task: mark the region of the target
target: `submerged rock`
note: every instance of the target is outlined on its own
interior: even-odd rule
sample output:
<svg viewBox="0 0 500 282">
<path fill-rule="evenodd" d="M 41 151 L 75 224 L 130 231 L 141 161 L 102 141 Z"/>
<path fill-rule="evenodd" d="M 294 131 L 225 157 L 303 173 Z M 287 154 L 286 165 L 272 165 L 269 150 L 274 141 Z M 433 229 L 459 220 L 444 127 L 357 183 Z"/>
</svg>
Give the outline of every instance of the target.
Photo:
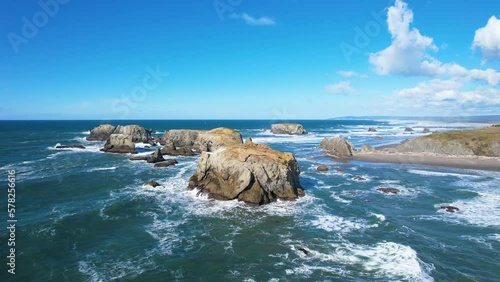
<svg viewBox="0 0 500 282">
<path fill-rule="evenodd" d="M 377 190 L 385 193 L 397 194 L 401 191 L 399 189 L 393 188 L 377 188 Z"/>
<path fill-rule="evenodd" d="M 343 159 L 347 159 L 352 157 L 355 150 L 354 149 L 354 145 L 346 140 L 346 139 L 336 137 L 329 140 L 325 137 L 321 143 L 320 148 L 324 150 L 329 155 L 335 158 Z"/>
<path fill-rule="evenodd" d="M 367 179 L 363 177 L 359 176 L 357 176 L 353 178 L 353 180 L 360 181 L 366 181 Z"/>
<path fill-rule="evenodd" d="M 309 253 L 309 251 L 304 248 L 300 247 L 299 247 L 296 249 L 302 252 L 306 255 L 310 254 Z"/>
<path fill-rule="evenodd" d="M 412 128 L 408 127 L 406 127 L 404 131 L 407 132 L 413 132 L 414 130 Z"/>
<path fill-rule="evenodd" d="M 280 124 L 273 124 L 271 130 L 272 134 L 281 134 L 296 135 L 300 135 L 307 134 L 307 132 L 301 124 L 293 123 L 282 123 Z"/>
<path fill-rule="evenodd" d="M 154 188 L 160 186 L 161 186 L 158 182 L 154 181 L 150 181 L 144 184 L 146 186 L 150 186 Z"/>
<path fill-rule="evenodd" d="M 443 206 L 440 206 L 440 209 L 443 209 L 447 211 L 447 212 L 451 212 L 451 213 L 461 210 L 457 207 L 447 205 Z"/>
<path fill-rule="evenodd" d="M 56 146 L 56 149 L 86 149 L 86 147 L 82 145 L 78 145 L 79 144 L 75 145 L 60 145 Z"/>
<path fill-rule="evenodd" d="M 376 132 L 378 131 L 374 128 L 370 127 L 368 130 L 368 132 Z"/>
<path fill-rule="evenodd" d="M 101 151 L 113 153 L 130 153 L 134 154 L 136 153 L 135 149 L 135 145 L 133 141 L 132 140 L 132 136 L 128 135 L 120 134 L 112 134 L 108 139 L 104 147 Z"/>
<path fill-rule="evenodd" d="M 278 199 L 287 200 L 294 200 L 305 194 L 299 182 L 299 166 L 293 154 L 280 152 L 262 144 L 249 143 L 229 146 L 211 153 L 205 152 L 201 154 L 195 174 L 190 178 L 188 187 L 192 189 L 197 188 L 203 193 L 208 193 L 210 197 L 222 200 L 230 200 L 237 199 L 253 205 L 260 205 L 272 202 Z"/>
<path fill-rule="evenodd" d="M 178 162 L 175 160 L 168 160 L 170 161 L 159 162 L 154 164 L 154 167 L 164 167 L 175 166 Z"/>
<path fill-rule="evenodd" d="M 86 139 L 86 140 L 91 141 L 103 141 L 107 140 L 114 131 L 115 130 L 115 126 L 109 124 L 105 124 L 97 127 L 91 130 L 90 134 Z"/>
<path fill-rule="evenodd" d="M 329 170 L 328 166 L 324 165 L 321 165 L 317 167 L 317 170 L 323 172 L 325 172 Z"/>
</svg>

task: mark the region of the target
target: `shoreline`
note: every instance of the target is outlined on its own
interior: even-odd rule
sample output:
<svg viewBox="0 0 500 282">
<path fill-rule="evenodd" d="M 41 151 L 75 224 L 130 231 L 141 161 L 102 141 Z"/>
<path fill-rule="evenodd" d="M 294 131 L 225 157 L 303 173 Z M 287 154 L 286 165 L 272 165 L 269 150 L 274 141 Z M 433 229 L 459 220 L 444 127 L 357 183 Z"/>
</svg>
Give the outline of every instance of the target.
<svg viewBox="0 0 500 282">
<path fill-rule="evenodd" d="M 412 164 L 435 166 L 468 169 L 495 171 L 500 172 L 500 157 L 466 156 L 456 156 L 419 153 L 395 153 L 373 152 L 362 152 L 364 153 L 356 152 L 352 158 L 352 160 L 367 162 L 380 163 Z"/>
</svg>

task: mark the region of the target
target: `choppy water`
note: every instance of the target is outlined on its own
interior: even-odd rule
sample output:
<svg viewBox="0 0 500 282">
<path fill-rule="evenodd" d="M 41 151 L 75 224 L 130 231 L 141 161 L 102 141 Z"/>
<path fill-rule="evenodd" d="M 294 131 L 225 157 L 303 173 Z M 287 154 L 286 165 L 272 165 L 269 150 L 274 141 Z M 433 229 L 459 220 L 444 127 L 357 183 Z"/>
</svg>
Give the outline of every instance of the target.
<svg viewBox="0 0 500 282">
<path fill-rule="evenodd" d="M 0 233 L 0 249 L 4 261 L 0 281 L 108 281 L 112 280 L 163 281 L 500 281 L 500 221 L 500 173 L 493 172 L 412 165 L 379 164 L 358 162 L 339 163 L 324 155 L 318 147 L 323 137 L 344 136 L 358 146 L 362 144 L 385 145 L 421 135 L 422 128 L 415 128 L 415 134 L 404 133 L 405 126 L 432 125 L 439 130 L 478 126 L 480 124 L 451 124 L 411 121 L 378 121 L 327 120 L 323 121 L 300 121 L 311 133 L 305 136 L 274 136 L 267 131 L 273 121 L 120 121 L 113 124 L 138 124 L 159 131 L 175 128 L 207 129 L 224 126 L 240 130 L 244 138 L 252 137 L 255 143 L 265 143 L 276 149 L 294 152 L 302 172 L 300 178 L 307 195 L 295 202 L 277 202 L 263 207 L 250 207 L 236 201 L 220 202 L 196 196 L 196 192 L 186 190 L 187 181 L 196 168 L 196 157 L 176 157 L 179 163 L 176 167 L 154 168 L 149 164 L 129 161 L 127 155 L 106 154 L 99 151 L 103 142 L 87 142 L 84 138 L 100 121 L 0 122 L 3 137 L 0 157 L 1 185 L 7 190 L 7 169 L 15 169 L 17 173 L 17 259 L 16 276 L 7 274 L 7 231 L 2 226 Z M 86 150 L 56 150 L 58 144 L 85 144 Z M 376 191 L 380 187 L 393 187 L 402 190 L 399 195 L 389 195 Z M 437 208 L 443 204 L 451 204 L 462 209 L 456 213 L 448 213 Z M 6 193 L 3 193 L 1 220 L 6 225 Z M 326 174 L 315 171 L 319 164 L 329 165 L 331 169 Z M 155 180 L 164 186 L 155 188 L 142 186 L 150 180 Z M 378 132 L 367 132 L 368 127 L 376 127 Z M 355 181 L 356 176 L 363 176 L 367 181 Z M 344 173 L 336 172 L 342 166 Z M 307 255 L 298 248 L 308 250 Z"/>
</svg>

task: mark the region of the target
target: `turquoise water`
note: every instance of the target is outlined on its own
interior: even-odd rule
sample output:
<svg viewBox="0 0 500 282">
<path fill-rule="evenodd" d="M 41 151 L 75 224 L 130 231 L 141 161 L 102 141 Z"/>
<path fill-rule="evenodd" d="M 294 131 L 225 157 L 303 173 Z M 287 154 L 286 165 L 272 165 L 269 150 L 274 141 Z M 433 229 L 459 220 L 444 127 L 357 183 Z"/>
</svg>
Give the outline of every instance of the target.
<svg viewBox="0 0 500 282">
<path fill-rule="evenodd" d="M 293 152 L 301 167 L 300 181 L 306 190 L 306 196 L 295 202 L 279 202 L 260 207 L 250 207 L 235 201 L 222 202 L 196 196 L 196 191 L 187 191 L 187 181 L 196 168 L 196 157 L 176 157 L 179 163 L 176 167 L 154 168 L 145 162 L 130 162 L 127 155 L 106 154 L 99 151 L 104 142 L 87 142 L 84 138 L 100 121 L 0 121 L 0 127 L 4 137 L 0 151 L 1 186 L 7 189 L 7 170 L 16 169 L 17 191 L 16 276 L 7 273 L 7 240 L 9 235 L 3 226 L 0 230 L 0 250 L 4 261 L 0 281 L 344 281 L 500 281 L 500 192 L 500 173 L 494 172 L 411 165 L 377 164 L 360 162 L 340 163 L 326 156 L 317 148 L 323 137 L 345 136 L 359 148 L 360 144 L 385 145 L 421 135 L 418 125 L 431 125 L 440 130 L 481 126 L 477 124 L 448 124 L 426 121 L 323 120 L 319 121 L 300 121 L 311 133 L 305 136 L 274 136 L 267 130 L 274 121 L 110 121 L 114 124 L 138 124 L 162 132 L 167 129 L 180 128 L 205 129 L 224 126 L 240 130 L 244 138 L 252 137 L 255 143 L 265 143 L 276 149 Z M 59 150 L 54 147 L 58 144 L 85 144 L 86 150 Z M 2 222 L 7 227 L 7 197 L 4 191 L 0 205 Z M 376 191 L 380 187 L 393 187 L 402 190 L 399 195 L 389 195 Z M 441 204 L 451 204 L 462 209 L 456 213 L 448 213 L 438 209 Z M 331 168 L 328 173 L 318 173 L 315 167 L 324 163 Z M 151 180 L 157 180 L 163 187 L 151 188 L 142 185 Z M 403 133 L 406 126 L 415 126 L 416 134 Z M 363 176 L 368 181 L 355 181 L 356 176 Z M 368 127 L 375 127 L 379 131 L 367 133 Z M 342 166 L 344 173 L 336 172 Z"/>
</svg>

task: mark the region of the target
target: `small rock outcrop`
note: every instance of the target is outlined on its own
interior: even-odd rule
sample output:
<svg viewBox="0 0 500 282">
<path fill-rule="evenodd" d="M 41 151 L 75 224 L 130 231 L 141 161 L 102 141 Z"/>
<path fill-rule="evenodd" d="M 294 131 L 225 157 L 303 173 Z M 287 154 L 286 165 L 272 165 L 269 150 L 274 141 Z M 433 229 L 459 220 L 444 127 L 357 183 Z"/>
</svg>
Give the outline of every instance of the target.
<svg viewBox="0 0 500 282">
<path fill-rule="evenodd" d="M 321 143 L 320 148 L 324 150 L 327 154 L 335 158 L 344 159 L 348 159 L 352 157 L 355 151 L 354 149 L 354 145 L 346 140 L 346 139 L 336 137 L 331 139 L 324 138 L 322 142 Z"/>
<path fill-rule="evenodd" d="M 382 192 L 384 193 L 393 194 L 397 194 L 401 191 L 399 189 L 393 188 L 377 188 L 377 190 Z"/>
<path fill-rule="evenodd" d="M 414 130 L 412 128 L 408 127 L 406 127 L 404 131 L 407 132 L 413 132 Z"/>
<path fill-rule="evenodd" d="M 124 126 L 118 125 L 120 126 L 117 126 L 113 133 L 114 134 L 119 134 L 128 135 L 132 137 L 132 141 L 135 143 L 149 143 L 152 141 L 151 132 L 147 130 L 143 127 L 136 125 L 128 125 Z"/>
<path fill-rule="evenodd" d="M 281 134 L 296 135 L 300 135 L 307 134 L 307 132 L 301 124 L 291 123 L 282 123 L 280 124 L 273 124 L 271 130 L 272 134 Z"/>
<path fill-rule="evenodd" d="M 150 186 L 154 188 L 160 186 L 161 186 L 158 182 L 154 181 L 150 181 L 146 183 L 145 182 L 144 186 Z"/>
<path fill-rule="evenodd" d="M 445 206 L 440 206 L 440 209 L 443 209 L 447 211 L 447 212 L 451 212 L 452 213 L 460 210 L 459 208 L 454 206 L 444 205 Z"/>
<path fill-rule="evenodd" d="M 91 130 L 90 135 L 85 139 L 88 141 L 106 141 L 114 131 L 115 130 L 115 126 L 109 124 L 105 124 L 97 127 Z"/>
<path fill-rule="evenodd" d="M 178 162 L 175 160 L 167 160 L 169 161 L 159 162 L 154 164 L 154 167 L 164 167 L 175 166 Z"/>
<path fill-rule="evenodd" d="M 374 152 L 375 150 L 376 149 L 371 146 L 366 144 L 362 145 L 362 146 L 360 150 L 360 152 L 365 153 Z"/>
<path fill-rule="evenodd" d="M 234 145 L 243 144 L 242 136 L 239 131 L 227 128 L 216 128 L 209 131 L 204 131 L 199 133 L 194 145 L 195 149 L 199 152 L 213 152 L 220 148 Z"/>
<path fill-rule="evenodd" d="M 249 143 L 229 146 L 211 153 L 207 152 L 202 153 L 198 161 L 198 166 L 194 175 L 189 179 L 189 189 L 199 188 L 201 193 L 206 193 L 214 199 L 227 200 L 237 199 L 253 205 L 260 205 L 272 202 L 278 199 L 287 200 L 294 200 L 305 194 L 299 182 L 299 166 L 293 154 L 280 152 L 262 144 Z"/>
<path fill-rule="evenodd" d="M 317 171 L 324 172 L 328 171 L 329 170 L 328 166 L 324 165 L 320 165 L 317 167 Z"/>
<path fill-rule="evenodd" d="M 370 127 L 368 130 L 368 132 L 376 132 L 378 131 L 374 128 Z"/>
<path fill-rule="evenodd" d="M 57 144 L 56 149 L 86 149 L 86 147 L 82 145 L 58 145 Z"/>
<path fill-rule="evenodd" d="M 164 159 L 160 149 L 156 149 L 154 153 L 148 157 L 146 161 L 149 163 L 156 163 L 165 161 L 165 159 Z"/>
<path fill-rule="evenodd" d="M 130 153 L 134 154 L 136 153 L 135 146 L 134 142 L 132 140 L 132 136 L 128 135 L 120 134 L 112 134 L 108 139 L 104 147 L 101 151 L 113 153 Z"/>
<path fill-rule="evenodd" d="M 423 133 L 429 133 L 430 131 L 430 129 L 426 127 L 424 128 L 423 129 Z"/>
</svg>

